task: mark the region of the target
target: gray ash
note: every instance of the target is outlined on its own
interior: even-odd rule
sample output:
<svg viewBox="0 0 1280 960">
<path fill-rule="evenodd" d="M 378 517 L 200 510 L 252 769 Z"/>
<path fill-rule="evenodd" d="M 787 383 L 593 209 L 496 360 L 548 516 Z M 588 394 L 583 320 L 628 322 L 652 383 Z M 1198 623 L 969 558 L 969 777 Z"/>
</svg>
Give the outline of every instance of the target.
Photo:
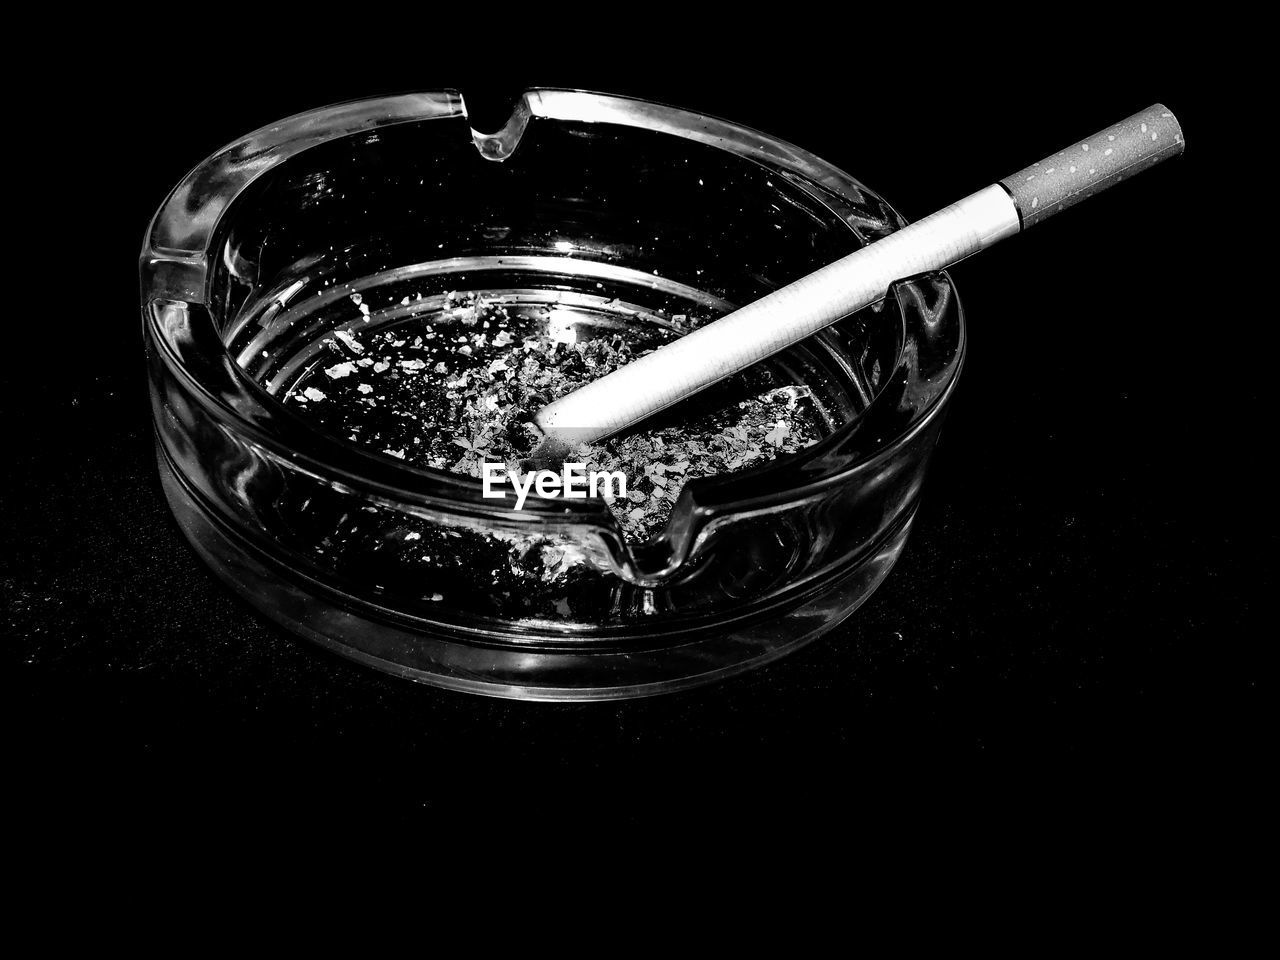
<svg viewBox="0 0 1280 960">
<path fill-rule="evenodd" d="M 357 293 L 350 298 L 359 312 L 349 326 L 324 342 L 329 355 L 313 363 L 288 392 L 284 400 L 347 440 L 411 463 L 480 478 L 482 462 L 501 462 L 516 470 L 538 438 L 530 418 L 539 408 L 678 336 L 680 330 L 651 326 L 652 337 L 641 344 L 608 329 L 595 330 L 591 339 L 577 339 L 584 326 L 559 322 L 551 307 L 507 304 L 472 294 L 448 296 L 444 312 L 400 322 L 393 328 L 362 331 L 370 310 Z M 817 442 L 823 424 L 804 387 L 782 383 L 767 367 L 757 366 L 732 379 L 695 407 L 685 406 L 639 430 L 574 452 L 590 470 L 622 471 L 629 481 L 627 498 L 606 497 L 628 538 L 639 542 L 661 530 L 687 480 L 750 467 Z"/>
</svg>

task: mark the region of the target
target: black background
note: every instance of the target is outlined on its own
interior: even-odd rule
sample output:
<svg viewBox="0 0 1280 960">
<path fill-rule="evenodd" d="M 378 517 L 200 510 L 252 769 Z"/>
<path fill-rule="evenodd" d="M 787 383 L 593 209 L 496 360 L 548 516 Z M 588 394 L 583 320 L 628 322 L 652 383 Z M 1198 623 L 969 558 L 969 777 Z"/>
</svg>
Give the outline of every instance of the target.
<svg viewBox="0 0 1280 960">
<path fill-rule="evenodd" d="M 482 42 L 407 44 L 403 56 L 357 34 L 325 59 L 300 39 L 265 50 L 225 37 L 169 45 L 162 23 L 135 50 L 68 58 L 76 64 L 33 84 L 44 105 L 22 129 L 30 217 L 25 272 L 7 277 L 11 358 L 3 365 L 6 443 L 0 580 L 16 717 L 10 763 L 36 806 L 190 807 L 213 799 L 226 809 L 373 809 L 383 818 L 423 809 L 590 810 L 632 818 L 695 809 L 711 823 L 731 811 L 766 823 L 783 804 L 836 810 L 909 774 L 936 782 L 924 796 L 955 799 L 960 776 L 1051 784 L 1001 801 L 1028 810 L 1068 793 L 1110 810 L 1137 788 L 1161 785 L 1165 805 L 1208 777 L 1228 796 L 1261 765 L 1264 632 L 1252 625 L 1275 534 L 1263 512 L 1258 414 L 1264 393 L 1255 330 L 1239 321 L 1248 286 L 1221 267 L 1223 79 L 1207 60 L 1170 54 L 1188 42 L 1207 52 L 1216 42 L 1198 32 L 1119 32 L 1112 43 L 981 57 L 936 25 L 882 44 L 843 27 L 812 50 L 780 39 L 651 42 L 645 50 L 557 58 L 543 45 L 513 62 Z M 642 701 L 580 705 L 517 704 L 424 688 L 362 669 L 269 627 L 203 569 L 183 542 L 159 492 L 140 351 L 136 259 L 149 217 L 183 173 L 221 145 L 279 117 L 331 102 L 405 90 L 460 87 L 478 113 L 500 117 L 506 97 L 528 85 L 574 86 L 647 97 L 713 113 L 781 136 L 849 170 L 914 219 L 1160 99 L 1180 117 L 1188 153 L 954 270 L 969 317 L 970 355 L 907 551 L 887 581 L 846 626 L 778 664 L 702 690 Z"/>
</svg>

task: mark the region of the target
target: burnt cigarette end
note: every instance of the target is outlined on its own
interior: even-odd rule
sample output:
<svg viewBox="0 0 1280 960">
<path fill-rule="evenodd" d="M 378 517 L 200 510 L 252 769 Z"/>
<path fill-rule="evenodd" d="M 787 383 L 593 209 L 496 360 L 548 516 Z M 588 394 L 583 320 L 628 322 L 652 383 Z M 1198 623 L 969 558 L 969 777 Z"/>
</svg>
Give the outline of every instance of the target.
<svg viewBox="0 0 1280 960">
<path fill-rule="evenodd" d="M 571 451 L 571 445 L 558 438 L 550 436 L 544 436 L 525 459 L 521 460 L 521 469 L 528 471 L 549 469 L 558 471 Z"/>
</svg>

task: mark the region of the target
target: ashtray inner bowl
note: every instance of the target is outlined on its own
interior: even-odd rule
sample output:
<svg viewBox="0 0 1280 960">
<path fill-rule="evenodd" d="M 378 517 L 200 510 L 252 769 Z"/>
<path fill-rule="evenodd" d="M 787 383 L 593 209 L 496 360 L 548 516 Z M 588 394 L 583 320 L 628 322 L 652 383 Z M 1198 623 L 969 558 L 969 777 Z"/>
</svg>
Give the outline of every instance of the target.
<svg viewBox="0 0 1280 960">
<path fill-rule="evenodd" d="M 490 408 L 511 402 L 511 431 L 556 383 L 598 375 L 598 365 L 651 349 L 896 229 L 902 221 L 877 195 L 814 156 L 764 134 L 667 106 L 574 91 L 530 91 L 497 135 L 472 131 L 461 98 L 449 92 L 344 105 L 291 119 L 232 145 L 192 173 L 157 216 L 143 254 L 143 295 L 162 479 L 184 531 L 211 566 L 269 616 L 296 632 L 377 667 L 454 689 L 524 698 L 593 699 L 649 694 L 702 682 L 768 661 L 816 637 L 850 614 L 886 575 L 903 546 L 947 396 L 963 357 L 963 320 L 945 274 L 904 280 L 883 303 L 659 416 L 609 448 L 627 452 L 639 501 L 531 499 L 523 510 L 482 496 L 478 461 L 511 457 L 507 432 L 485 429 Z"/>
</svg>

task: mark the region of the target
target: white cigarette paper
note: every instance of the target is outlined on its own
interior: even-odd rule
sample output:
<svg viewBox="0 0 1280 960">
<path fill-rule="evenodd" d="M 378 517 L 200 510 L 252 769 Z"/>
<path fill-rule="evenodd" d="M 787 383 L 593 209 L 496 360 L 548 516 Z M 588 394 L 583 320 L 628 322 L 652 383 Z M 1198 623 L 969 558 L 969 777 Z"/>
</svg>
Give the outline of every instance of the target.
<svg viewBox="0 0 1280 960">
<path fill-rule="evenodd" d="M 534 420 L 548 438 L 569 443 L 592 443 L 610 436 L 884 298 L 894 281 L 947 267 L 1020 230 L 1019 212 L 1006 189 L 994 184 L 934 214 L 904 228 L 640 358 L 544 407 Z"/>
</svg>

